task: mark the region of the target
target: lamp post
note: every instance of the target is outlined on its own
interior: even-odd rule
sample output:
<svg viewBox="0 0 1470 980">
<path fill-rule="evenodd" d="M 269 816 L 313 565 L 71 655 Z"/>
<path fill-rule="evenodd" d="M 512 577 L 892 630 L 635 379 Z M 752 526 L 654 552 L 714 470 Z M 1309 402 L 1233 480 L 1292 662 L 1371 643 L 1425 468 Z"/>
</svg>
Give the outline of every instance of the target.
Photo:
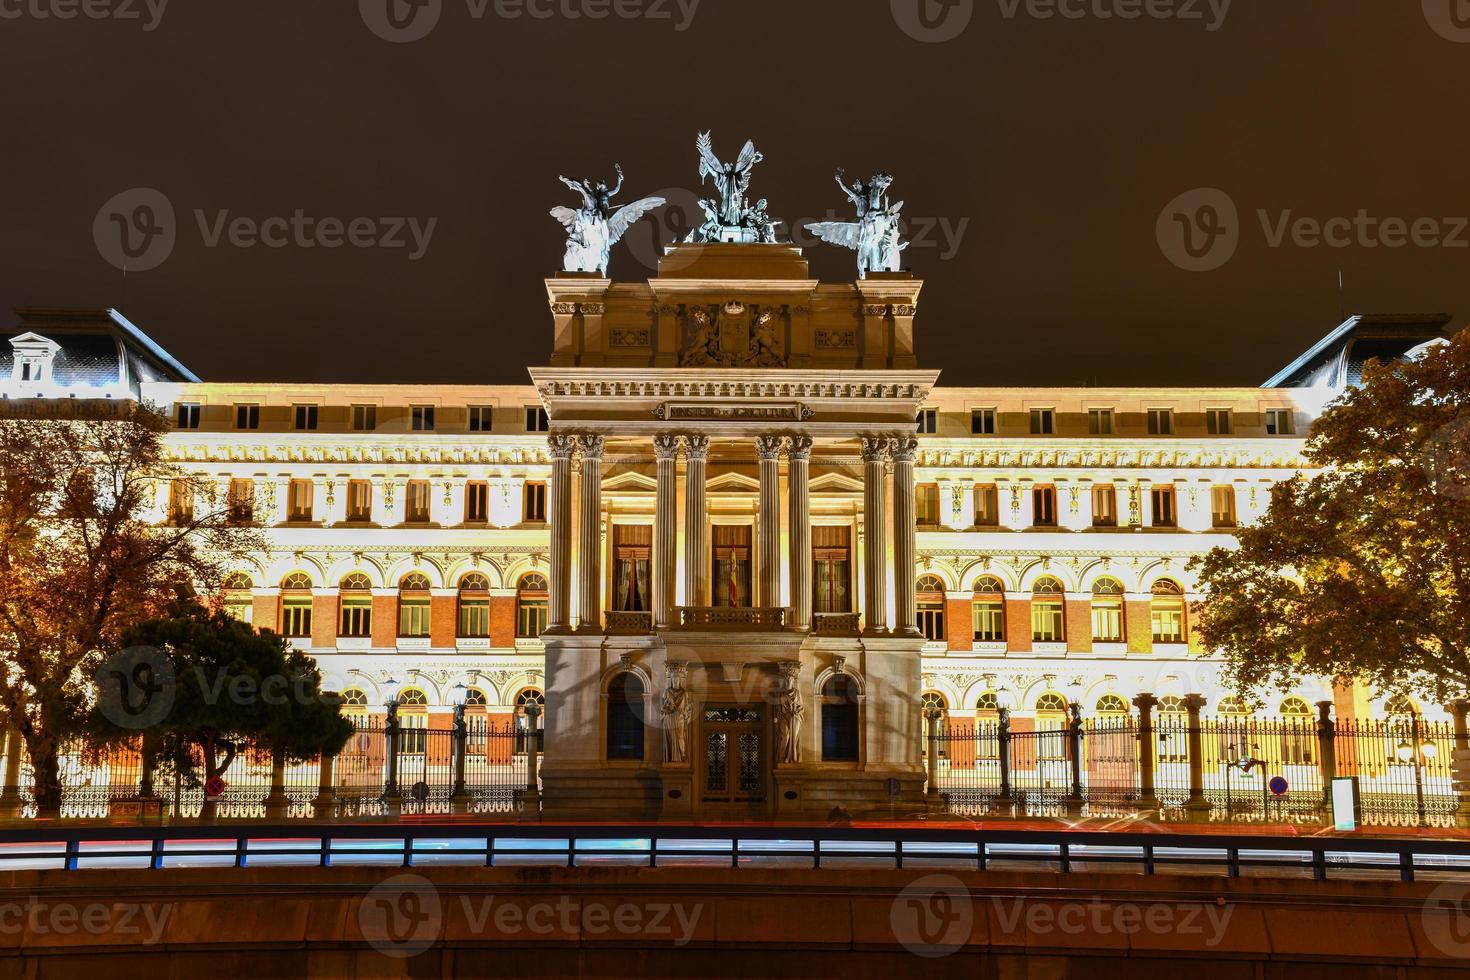
<svg viewBox="0 0 1470 980">
<path fill-rule="evenodd" d="M 1401 741 L 1397 747 L 1397 755 L 1401 763 L 1412 763 L 1414 768 L 1416 807 L 1419 826 L 1427 826 L 1427 815 L 1423 779 L 1423 765 L 1425 761 L 1434 759 L 1437 755 L 1437 745 L 1432 741 L 1420 739 L 1419 716 L 1415 714 L 1410 717 L 1410 740 Z"/>
<path fill-rule="evenodd" d="M 1082 707 L 1081 700 L 1085 689 L 1079 677 L 1068 686 L 1069 713 L 1070 717 L 1068 731 L 1070 754 L 1071 789 L 1066 802 L 1066 810 L 1069 817 L 1081 818 L 1084 802 L 1082 782 L 1082 760 L 1083 740 Z"/>
<path fill-rule="evenodd" d="M 1008 687 L 1002 687 L 997 693 L 998 723 L 997 729 L 998 757 L 1000 772 L 1000 793 L 996 801 L 996 809 L 999 816 L 1014 816 L 1014 802 L 1011 778 L 1011 746 L 1010 713 L 1014 704 L 1014 696 Z"/>
<path fill-rule="evenodd" d="M 454 773 L 451 801 L 451 812 L 457 814 L 468 813 L 470 798 L 466 785 L 466 765 L 468 730 L 465 714 L 468 692 L 468 688 L 462 682 L 455 685 L 450 694 L 451 703 L 453 707 Z"/>
<path fill-rule="evenodd" d="M 398 786 L 399 720 L 398 715 L 400 684 L 395 678 L 390 678 L 383 683 L 387 713 L 384 732 L 385 736 L 386 772 L 383 798 L 391 816 L 398 816 L 401 811 L 401 793 Z"/>
<path fill-rule="evenodd" d="M 529 734 L 527 741 L 527 787 L 522 799 L 522 819 L 539 820 L 540 804 L 538 767 L 538 747 L 537 742 L 538 720 L 542 713 L 542 706 L 534 700 L 528 700 L 523 709 L 527 719 Z"/>
</svg>

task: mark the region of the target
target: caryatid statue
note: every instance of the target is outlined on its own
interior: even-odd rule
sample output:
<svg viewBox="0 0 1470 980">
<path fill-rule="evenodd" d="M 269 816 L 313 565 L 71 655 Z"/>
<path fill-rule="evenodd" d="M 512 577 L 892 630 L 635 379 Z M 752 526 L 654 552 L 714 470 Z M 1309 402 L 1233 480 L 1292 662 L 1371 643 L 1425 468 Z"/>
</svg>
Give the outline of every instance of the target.
<svg viewBox="0 0 1470 980">
<path fill-rule="evenodd" d="M 661 707 L 665 745 L 665 760 L 671 763 L 684 763 L 688 761 L 688 743 L 690 722 L 694 713 L 687 685 L 687 664 L 680 662 L 669 662 L 666 669 L 667 677 L 667 687 L 662 698 Z"/>
<path fill-rule="evenodd" d="M 800 762 L 801 746 L 801 731 L 805 708 L 800 692 L 798 674 L 801 666 L 798 661 L 782 661 L 779 665 L 780 675 L 771 696 L 773 701 L 776 743 L 776 764 L 795 764 Z"/>
<path fill-rule="evenodd" d="M 889 205 L 888 190 L 892 183 L 892 177 L 885 173 L 876 174 L 870 182 L 855 181 L 850 187 L 846 184 L 844 172 L 839 168 L 836 179 L 844 194 L 856 205 L 858 221 L 854 222 L 822 222 L 809 224 L 805 227 L 823 241 L 856 250 L 858 256 L 859 278 L 865 279 L 869 272 L 901 272 L 901 254 L 911 244 L 901 241 L 901 211 L 904 201 Z"/>
<path fill-rule="evenodd" d="M 616 165 L 617 183 L 610 188 L 605 181 L 573 180 L 564 176 L 559 178 L 567 187 L 582 196 L 583 204 L 580 208 L 556 207 L 550 213 L 567 229 L 568 237 L 564 259 L 564 272 L 598 272 L 606 279 L 611 249 L 641 217 L 667 202 L 662 197 L 649 197 L 622 207 L 615 214 L 612 210 L 612 200 L 622 189 L 624 177 L 621 167 Z"/>
</svg>

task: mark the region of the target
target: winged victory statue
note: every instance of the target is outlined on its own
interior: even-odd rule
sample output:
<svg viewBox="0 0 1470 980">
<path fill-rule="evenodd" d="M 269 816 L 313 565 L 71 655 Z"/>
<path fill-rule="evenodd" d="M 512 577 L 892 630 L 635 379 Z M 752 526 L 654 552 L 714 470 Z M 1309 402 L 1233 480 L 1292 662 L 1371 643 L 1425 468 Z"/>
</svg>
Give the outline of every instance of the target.
<svg viewBox="0 0 1470 980">
<path fill-rule="evenodd" d="M 696 145 L 700 160 L 700 183 L 713 182 L 716 194 L 715 198 L 699 201 L 706 217 L 704 223 L 692 231 L 686 240 L 692 242 L 775 243 L 777 222 L 772 220 L 766 212 L 764 199 L 753 207 L 747 204 L 747 195 L 754 167 L 765 158 L 748 139 L 734 163 L 724 163 L 714 151 L 710 132 L 699 133 Z"/>
<path fill-rule="evenodd" d="M 849 187 L 843 170 L 838 169 L 836 182 L 857 209 L 857 222 L 819 222 L 806 225 L 807 229 L 823 241 L 856 250 L 860 277 L 865 280 L 870 272 L 901 272 L 901 254 L 911 244 L 901 241 L 901 211 L 905 202 L 889 203 L 888 190 L 894 179 L 887 173 L 879 173 L 866 183 L 858 179 Z"/>
<path fill-rule="evenodd" d="M 620 165 L 615 167 L 617 176 L 616 185 L 609 187 L 606 181 L 574 180 L 563 176 L 558 179 L 583 199 L 580 208 L 556 207 L 549 212 L 566 228 L 568 236 L 564 258 L 564 271 L 588 273 L 596 272 L 607 278 L 611 249 L 640 218 L 667 202 L 661 197 L 649 197 L 624 206 L 613 212 L 612 200 L 621 190 L 625 180 Z"/>
</svg>

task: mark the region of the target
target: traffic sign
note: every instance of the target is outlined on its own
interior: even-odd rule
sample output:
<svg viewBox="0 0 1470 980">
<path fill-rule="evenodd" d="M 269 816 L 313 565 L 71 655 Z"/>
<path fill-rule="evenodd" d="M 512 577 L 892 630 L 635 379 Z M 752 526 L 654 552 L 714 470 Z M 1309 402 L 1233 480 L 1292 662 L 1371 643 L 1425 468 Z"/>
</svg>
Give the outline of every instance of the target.
<svg viewBox="0 0 1470 980">
<path fill-rule="evenodd" d="M 1278 797 L 1286 794 L 1289 788 L 1287 780 L 1281 776 L 1276 776 L 1271 779 L 1269 783 L 1269 788 L 1272 793 Z"/>
<path fill-rule="evenodd" d="M 226 787 L 225 781 L 220 777 L 213 777 L 206 781 L 204 789 L 207 798 L 217 798 L 223 795 Z"/>
</svg>

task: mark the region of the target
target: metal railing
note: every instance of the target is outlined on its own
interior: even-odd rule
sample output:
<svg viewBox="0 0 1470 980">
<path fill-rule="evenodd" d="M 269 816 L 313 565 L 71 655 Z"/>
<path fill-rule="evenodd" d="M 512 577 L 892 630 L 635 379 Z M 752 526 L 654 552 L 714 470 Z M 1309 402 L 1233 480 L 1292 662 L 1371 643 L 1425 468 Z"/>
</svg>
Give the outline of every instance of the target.
<svg viewBox="0 0 1470 980">
<path fill-rule="evenodd" d="M 471 826 L 337 826 L 327 832 L 299 825 L 168 828 L 30 828 L 0 832 L 0 871 L 140 868 L 162 871 L 206 867 L 376 865 L 411 867 L 438 864 L 494 866 L 686 866 L 850 868 L 920 868 L 941 866 L 973 870 L 1041 870 L 1067 874 L 1124 872 L 1148 876 L 1188 871 L 1232 877 L 1270 875 L 1318 879 L 1393 878 L 1411 883 L 1421 876 L 1470 881 L 1470 843 L 1427 840 L 1270 837 L 867 827 L 722 827 L 651 825 L 600 827 L 540 825 L 501 829 Z"/>
</svg>

